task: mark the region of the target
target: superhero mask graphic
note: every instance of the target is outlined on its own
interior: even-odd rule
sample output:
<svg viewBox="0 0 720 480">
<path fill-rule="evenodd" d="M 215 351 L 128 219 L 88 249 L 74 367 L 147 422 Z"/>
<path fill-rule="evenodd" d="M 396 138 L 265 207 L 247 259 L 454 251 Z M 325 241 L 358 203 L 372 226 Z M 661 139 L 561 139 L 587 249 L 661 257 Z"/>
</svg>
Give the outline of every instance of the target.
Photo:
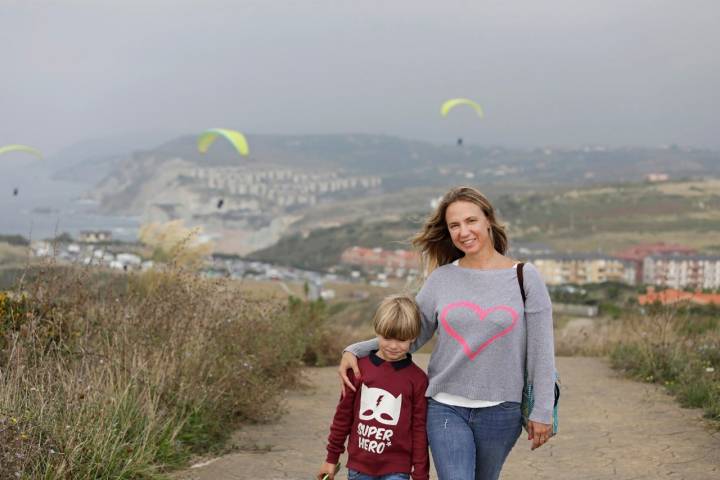
<svg viewBox="0 0 720 480">
<path fill-rule="evenodd" d="M 359 416 L 360 420 L 375 420 L 385 425 L 397 425 L 401 411 L 402 401 L 402 394 L 397 397 L 382 389 L 367 387 L 363 382 L 361 390 L 360 412 Z"/>
</svg>

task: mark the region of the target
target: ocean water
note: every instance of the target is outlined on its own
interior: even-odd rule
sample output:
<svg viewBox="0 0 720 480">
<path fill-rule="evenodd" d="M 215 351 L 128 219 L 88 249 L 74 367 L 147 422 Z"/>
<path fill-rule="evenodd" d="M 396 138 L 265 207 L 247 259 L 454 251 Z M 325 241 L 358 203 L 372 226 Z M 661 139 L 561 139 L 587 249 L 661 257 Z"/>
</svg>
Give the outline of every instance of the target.
<svg viewBox="0 0 720 480">
<path fill-rule="evenodd" d="M 85 197 L 86 192 L 93 188 L 90 184 L 54 180 L 47 165 L 42 164 L 43 160 L 13 159 L 0 158 L 0 234 L 18 234 L 34 240 L 49 238 L 64 232 L 76 236 L 80 230 L 110 230 L 116 240 L 136 240 L 141 218 L 99 215 L 96 204 Z M 18 188 L 18 196 L 13 195 L 13 188 Z"/>
</svg>

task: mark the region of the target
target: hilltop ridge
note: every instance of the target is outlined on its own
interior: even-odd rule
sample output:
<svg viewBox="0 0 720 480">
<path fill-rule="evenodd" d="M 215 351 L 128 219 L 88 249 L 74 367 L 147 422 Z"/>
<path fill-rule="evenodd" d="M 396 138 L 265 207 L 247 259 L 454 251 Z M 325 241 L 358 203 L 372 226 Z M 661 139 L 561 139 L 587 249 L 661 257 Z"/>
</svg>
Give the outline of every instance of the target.
<svg viewBox="0 0 720 480">
<path fill-rule="evenodd" d="M 185 220 L 188 224 L 204 226 L 218 241 L 220 251 L 243 254 L 270 246 L 284 234 L 341 224 L 342 220 L 319 219 L 317 213 L 342 207 L 354 210 L 354 203 L 378 203 L 383 217 L 398 217 L 418 210 L 418 205 L 426 205 L 430 196 L 458 184 L 478 185 L 487 193 L 532 192 L 568 187 L 585 187 L 607 183 L 642 181 L 647 175 L 660 173 L 673 179 L 720 175 L 720 153 L 689 148 L 621 148 L 585 147 L 578 149 L 544 148 L 528 150 L 491 147 L 443 145 L 382 135 L 249 135 L 250 157 L 240 157 L 229 144 L 218 140 L 206 155 L 197 152 L 194 135 L 177 137 L 155 148 L 136 152 L 119 162 L 91 193 L 105 214 L 140 215 L 147 221 Z"/>
</svg>

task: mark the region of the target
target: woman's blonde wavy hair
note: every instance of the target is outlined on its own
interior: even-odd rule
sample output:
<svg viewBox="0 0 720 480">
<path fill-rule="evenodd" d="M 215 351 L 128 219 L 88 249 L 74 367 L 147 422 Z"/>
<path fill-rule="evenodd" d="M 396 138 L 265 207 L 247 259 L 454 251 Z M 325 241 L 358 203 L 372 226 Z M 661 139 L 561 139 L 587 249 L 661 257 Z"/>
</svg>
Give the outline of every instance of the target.
<svg viewBox="0 0 720 480">
<path fill-rule="evenodd" d="M 508 241 L 505 226 L 500 224 L 496 218 L 494 208 L 487 198 L 479 191 L 473 187 L 460 186 L 452 189 L 444 195 L 436 209 L 426 221 L 420 232 L 412 238 L 412 245 L 420 251 L 421 263 L 425 278 L 438 267 L 452 262 L 462 257 L 463 253 L 453 245 L 445 217 L 448 206 L 457 201 L 466 201 L 478 205 L 482 210 L 490 225 L 490 237 L 493 242 L 495 250 L 504 255 L 507 251 Z"/>
</svg>

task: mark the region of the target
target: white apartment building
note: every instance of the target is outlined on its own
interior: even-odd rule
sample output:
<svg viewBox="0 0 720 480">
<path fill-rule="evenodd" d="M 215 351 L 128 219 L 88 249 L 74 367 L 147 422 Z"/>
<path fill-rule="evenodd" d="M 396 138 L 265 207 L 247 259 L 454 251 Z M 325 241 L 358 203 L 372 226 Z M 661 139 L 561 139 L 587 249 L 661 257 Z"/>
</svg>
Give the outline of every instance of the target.
<svg viewBox="0 0 720 480">
<path fill-rule="evenodd" d="M 720 289 L 720 256 L 698 255 L 681 256 L 677 255 L 652 255 L 645 258 L 643 264 L 643 279 L 645 284 L 669 287 L 678 289 L 689 287 L 708 289 Z"/>
<path fill-rule="evenodd" d="M 290 207 L 298 205 L 315 205 L 320 201 L 320 197 L 352 190 L 365 190 L 378 187 L 383 183 L 381 177 L 341 177 L 336 171 L 298 172 L 287 169 L 250 170 L 246 168 L 232 167 L 195 167 L 187 171 L 187 176 L 217 193 L 225 196 L 250 197 L 284 207 Z"/>
</svg>

